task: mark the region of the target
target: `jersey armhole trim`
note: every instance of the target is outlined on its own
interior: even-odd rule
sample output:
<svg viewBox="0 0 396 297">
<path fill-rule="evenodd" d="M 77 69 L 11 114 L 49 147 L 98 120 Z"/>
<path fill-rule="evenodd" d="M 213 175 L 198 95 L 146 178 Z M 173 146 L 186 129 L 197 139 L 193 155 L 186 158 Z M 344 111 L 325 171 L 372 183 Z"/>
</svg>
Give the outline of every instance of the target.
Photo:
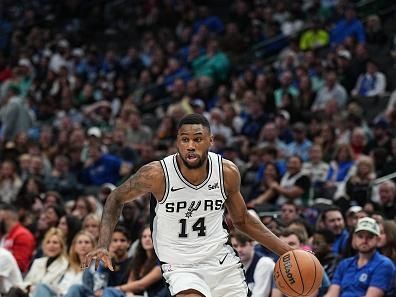
<svg viewBox="0 0 396 297">
<path fill-rule="evenodd" d="M 222 195 L 225 202 L 227 199 L 227 198 L 224 185 L 224 174 L 223 163 L 223 159 L 219 154 L 218 156 L 218 163 L 219 169 L 220 183 L 220 187 Z"/>
<path fill-rule="evenodd" d="M 165 160 L 160 160 L 160 162 L 162 169 L 164 173 L 165 181 L 165 189 L 164 194 L 161 200 L 157 202 L 160 204 L 163 204 L 166 200 L 169 194 L 169 183 L 170 185 L 169 178 L 169 174 L 166 165 L 167 164 L 163 161 Z"/>
</svg>

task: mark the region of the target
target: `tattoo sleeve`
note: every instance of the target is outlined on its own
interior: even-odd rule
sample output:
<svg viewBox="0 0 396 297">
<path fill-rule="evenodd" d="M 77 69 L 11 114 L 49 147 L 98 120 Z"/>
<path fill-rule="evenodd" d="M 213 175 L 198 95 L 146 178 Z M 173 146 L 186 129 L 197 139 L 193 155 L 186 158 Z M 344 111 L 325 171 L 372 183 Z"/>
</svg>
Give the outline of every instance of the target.
<svg viewBox="0 0 396 297">
<path fill-rule="evenodd" d="M 99 238 L 98 247 L 103 247 L 107 249 L 111 243 L 112 234 L 120 216 L 123 205 L 119 200 L 114 197 L 109 196 L 105 204 L 101 221 L 100 234 Z"/>
<path fill-rule="evenodd" d="M 99 238 L 98 247 L 103 247 L 107 249 L 111 241 L 112 234 L 115 227 L 120 216 L 124 203 L 137 198 L 153 190 L 153 184 L 157 177 L 159 163 L 153 162 L 142 167 L 132 176 L 110 194 L 106 200 L 101 221 L 100 235 Z"/>
</svg>

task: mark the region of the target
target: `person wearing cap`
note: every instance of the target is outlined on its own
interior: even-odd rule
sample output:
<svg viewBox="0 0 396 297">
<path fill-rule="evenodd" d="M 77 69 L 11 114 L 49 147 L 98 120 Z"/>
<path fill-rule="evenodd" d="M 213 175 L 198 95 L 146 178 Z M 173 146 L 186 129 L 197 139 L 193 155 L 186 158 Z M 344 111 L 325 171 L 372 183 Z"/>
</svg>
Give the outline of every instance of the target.
<svg viewBox="0 0 396 297">
<path fill-rule="evenodd" d="M 355 72 L 352 66 L 352 56 L 351 52 L 345 49 L 341 49 L 336 52 L 337 56 L 337 75 L 339 79 L 340 83 L 346 90 L 349 95 L 351 91 L 354 87 L 359 73 Z"/>
<path fill-rule="evenodd" d="M 335 272 L 330 288 L 325 297 L 359 297 L 363 296 L 370 297 L 378 297 L 385 296 L 391 287 L 395 272 L 395 267 L 390 259 L 380 254 L 377 249 L 377 245 L 379 241 L 380 228 L 377 222 L 373 218 L 365 217 L 358 221 L 353 237 L 354 245 L 358 253 L 356 256 L 344 259 L 338 266 Z"/>
</svg>

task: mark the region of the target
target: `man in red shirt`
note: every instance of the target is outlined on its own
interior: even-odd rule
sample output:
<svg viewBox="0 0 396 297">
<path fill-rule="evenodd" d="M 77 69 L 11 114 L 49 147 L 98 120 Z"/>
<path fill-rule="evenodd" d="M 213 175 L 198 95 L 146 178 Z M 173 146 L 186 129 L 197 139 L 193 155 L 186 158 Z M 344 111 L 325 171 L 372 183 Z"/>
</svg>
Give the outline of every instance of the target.
<svg viewBox="0 0 396 297">
<path fill-rule="evenodd" d="M 33 235 L 30 231 L 20 224 L 18 220 L 18 214 L 16 209 L 12 205 L 4 204 L 0 204 L 0 246 L 8 250 L 12 253 L 15 258 L 22 273 L 24 273 L 28 270 L 36 244 L 35 239 Z"/>
</svg>

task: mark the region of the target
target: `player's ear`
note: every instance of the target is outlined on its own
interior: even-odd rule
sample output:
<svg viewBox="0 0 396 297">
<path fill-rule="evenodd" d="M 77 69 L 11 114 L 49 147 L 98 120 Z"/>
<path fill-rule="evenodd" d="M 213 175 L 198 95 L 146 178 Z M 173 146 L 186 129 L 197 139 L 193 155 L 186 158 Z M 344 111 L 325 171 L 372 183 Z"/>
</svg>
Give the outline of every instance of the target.
<svg viewBox="0 0 396 297">
<path fill-rule="evenodd" d="M 212 146 L 214 143 L 214 137 L 211 133 L 210 138 L 210 145 Z"/>
</svg>

